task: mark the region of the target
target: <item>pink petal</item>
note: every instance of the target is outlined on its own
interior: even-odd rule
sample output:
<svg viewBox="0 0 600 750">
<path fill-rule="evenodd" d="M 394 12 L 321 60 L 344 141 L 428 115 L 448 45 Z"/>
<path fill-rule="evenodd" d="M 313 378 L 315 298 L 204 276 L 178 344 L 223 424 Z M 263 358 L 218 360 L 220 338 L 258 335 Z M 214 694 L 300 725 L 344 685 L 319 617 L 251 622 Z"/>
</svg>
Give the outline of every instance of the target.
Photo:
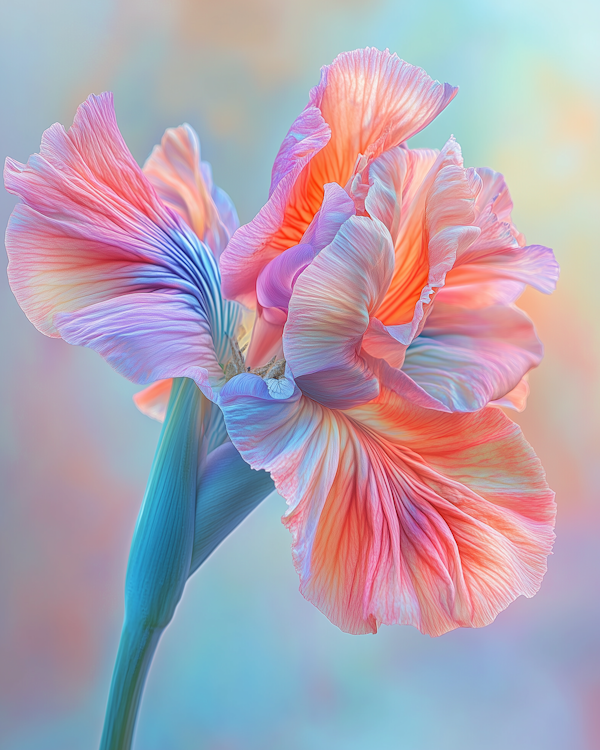
<svg viewBox="0 0 600 750">
<path fill-rule="evenodd" d="M 332 243 L 322 251 L 298 278 L 290 301 L 288 318 L 283 337 L 284 354 L 296 382 L 306 394 L 326 405 L 344 408 L 372 399 L 378 392 L 377 378 L 371 373 L 360 353 L 362 338 L 369 324 L 370 315 L 377 308 L 387 289 L 392 272 L 393 252 L 389 234 L 380 222 L 364 217 L 353 216 L 344 223 Z"/>
<path fill-rule="evenodd" d="M 532 596 L 539 588 L 553 540 L 554 502 L 538 460 L 516 426 L 497 409 L 486 409 L 470 415 L 442 414 L 420 408 L 385 390 L 376 401 L 346 412 L 330 410 L 296 392 L 289 399 L 274 401 L 261 379 L 247 374 L 230 381 L 222 391 L 221 402 L 231 440 L 253 468 L 269 470 L 290 507 L 283 521 L 293 534 L 293 558 L 301 583 L 301 592 L 343 630 L 353 633 L 375 632 L 380 624 L 409 623 L 434 636 L 460 626 L 480 627 L 488 624 L 518 595 Z"/>
<path fill-rule="evenodd" d="M 195 131 L 188 124 L 175 128 L 167 129 L 160 144 L 156 146 L 144 166 L 143 171 L 164 203 L 179 214 L 196 235 L 209 246 L 218 258 L 226 245 L 231 235 L 238 225 L 234 207 L 227 195 L 213 185 L 209 164 L 201 162 L 199 140 Z M 230 223 L 230 232 L 225 222 Z M 225 215 L 221 218 L 220 211 Z"/>
<path fill-rule="evenodd" d="M 475 411 L 513 391 L 527 372 L 541 361 L 543 350 L 532 323 L 526 314 L 514 307 L 498 305 L 479 309 L 472 309 L 443 304 L 438 298 L 421 334 L 407 350 L 402 371 L 443 405 L 453 411 Z"/>
<path fill-rule="evenodd" d="M 387 149 L 393 148 L 422 129 L 442 111 L 456 94 L 457 89 L 434 81 L 422 70 L 400 60 L 395 54 L 368 48 L 339 55 L 331 65 L 323 68 L 320 82 L 311 92 L 308 106 L 294 123 L 282 145 L 275 162 L 269 202 L 251 223 L 236 233 L 221 260 L 224 294 L 250 305 L 254 302 L 254 283 L 262 267 L 280 252 L 298 243 L 322 203 L 324 187 L 328 182 L 345 186 L 353 174 L 359 155 L 374 159 Z"/>
<path fill-rule="evenodd" d="M 525 409 L 530 390 L 526 374 L 513 389 L 503 397 L 490 402 L 490 406 L 496 406 L 514 409 L 519 412 L 521 412 Z"/>
<path fill-rule="evenodd" d="M 477 239 L 481 230 L 473 225 L 475 217 L 474 205 L 480 186 L 479 179 L 473 170 L 466 170 L 454 162 L 460 157 L 457 144 L 451 139 L 426 175 L 419 187 L 412 185 L 412 200 L 402 206 L 403 212 L 398 232 L 394 273 L 390 287 L 370 326 L 363 343 L 364 348 L 370 355 L 384 359 L 395 367 L 401 367 L 406 348 L 421 331 L 432 308 L 431 303 L 439 289 L 444 286 L 447 273 L 452 269 L 458 255 L 463 252 Z"/>
<path fill-rule="evenodd" d="M 327 184 L 325 188 L 323 203 L 302 238 L 302 242 L 287 249 L 264 266 L 258 277 L 256 290 L 258 303 L 255 324 L 247 358 L 248 365 L 253 367 L 265 364 L 281 347 L 281 338 L 287 317 L 287 310 L 294 285 L 298 277 L 324 247 L 332 242 L 339 229 L 346 219 L 355 214 L 354 202 L 341 187 L 335 184 Z"/>
<path fill-rule="evenodd" d="M 324 147 L 330 137 L 330 128 L 324 121 L 319 110 L 314 107 L 307 107 L 297 119 L 283 143 L 273 169 L 273 178 L 269 200 L 253 220 L 236 231 L 220 259 L 223 293 L 226 298 L 236 299 L 249 307 L 254 307 L 256 301 L 255 288 L 257 277 L 263 267 L 285 249 L 299 243 L 316 210 L 309 213 L 299 211 L 290 197 L 294 190 L 301 193 L 307 182 L 307 173 L 303 174 L 304 168 L 318 151 Z"/>
<path fill-rule="evenodd" d="M 309 105 L 318 107 L 331 128 L 332 139 L 310 166 L 315 180 L 322 184 L 334 181 L 344 186 L 352 174 L 359 154 L 371 159 L 407 140 L 428 125 L 449 103 L 457 93 L 457 88 L 433 80 L 421 69 L 400 60 L 396 54 L 371 48 L 367 48 L 340 54 L 332 64 L 321 69 L 321 82 L 311 91 Z"/>
<path fill-rule="evenodd" d="M 541 246 L 525 246 L 525 240 L 511 222 L 512 201 L 502 175 L 489 169 L 478 169 L 477 172 L 482 182 L 482 189 L 477 198 L 475 224 L 482 230 L 479 238 L 459 255 L 454 269 L 448 274 L 445 287 L 440 293 L 440 299 L 446 302 L 471 307 L 480 307 L 493 304 L 514 302 L 527 284 L 545 293 L 550 293 L 555 287 L 559 270 L 551 249 Z"/>
<path fill-rule="evenodd" d="M 441 286 L 446 273 L 454 264 L 458 250 L 454 243 L 447 249 L 449 254 L 439 252 L 440 240 L 432 248 L 431 241 L 438 232 L 456 227 L 473 225 L 475 218 L 475 201 L 481 186 L 473 170 L 463 170 L 460 147 L 452 137 L 446 144 L 429 169 L 425 171 L 433 155 L 424 153 L 417 158 L 412 157 L 414 176 L 410 182 L 406 197 L 402 199 L 402 212 L 395 245 L 396 260 L 393 280 L 377 316 L 385 325 L 402 325 L 410 322 L 419 311 L 416 306 L 427 286 L 429 295 L 433 286 Z"/>
<path fill-rule="evenodd" d="M 92 96 L 79 107 L 72 126 L 67 133 L 58 123 L 44 133 L 40 154 L 31 156 L 26 167 L 7 158 L 4 181 L 8 190 L 20 196 L 26 205 L 17 206 L 8 227 L 9 278 L 17 299 L 34 324 L 47 335 L 58 335 L 51 319 L 56 312 L 74 310 L 128 291 L 146 290 L 160 285 L 162 276 L 167 287 L 169 271 L 177 272 L 182 252 L 190 241 L 181 222 L 164 206 L 130 154 L 118 130 L 110 93 L 98 97 Z"/>
<path fill-rule="evenodd" d="M 14 210 L 7 232 L 10 283 L 19 303 L 35 325 L 46 335 L 59 336 L 63 327 L 69 338 L 99 349 L 115 367 L 137 382 L 147 382 L 151 371 L 157 379 L 185 373 L 173 370 L 176 363 L 208 372 L 213 380 L 218 375 L 213 363 L 228 353 L 227 336 L 236 332 L 241 313 L 235 304 L 222 302 L 218 268 L 212 254 L 175 212 L 164 205 L 130 154 L 117 127 L 111 95 L 92 96 L 79 107 L 70 131 L 56 124 L 44 133 L 40 153 L 31 157 L 26 166 L 7 159 L 5 174 L 6 187 L 25 201 Z M 174 334 L 168 345 L 159 329 L 160 312 L 151 305 L 165 302 L 165 329 Z M 133 306 L 136 300 L 142 301 L 138 316 L 148 315 L 146 323 L 139 317 L 140 341 L 134 341 Z M 184 322 L 178 339 L 170 314 Z M 124 310 L 122 324 L 129 340 L 124 340 L 116 310 Z M 193 340 L 200 347 L 193 356 L 188 349 Z M 125 362 L 127 346 L 132 350 L 132 362 Z M 179 343 L 183 348 L 177 356 L 173 350 Z"/>
</svg>

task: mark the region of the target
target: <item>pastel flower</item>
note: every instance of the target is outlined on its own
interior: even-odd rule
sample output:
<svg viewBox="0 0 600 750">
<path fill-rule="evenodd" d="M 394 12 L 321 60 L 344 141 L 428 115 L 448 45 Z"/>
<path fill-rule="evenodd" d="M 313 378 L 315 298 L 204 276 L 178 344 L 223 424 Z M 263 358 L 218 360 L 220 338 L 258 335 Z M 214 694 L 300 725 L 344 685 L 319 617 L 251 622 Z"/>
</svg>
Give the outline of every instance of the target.
<svg viewBox="0 0 600 750">
<path fill-rule="evenodd" d="M 328 67 L 284 141 L 275 162 L 269 201 L 250 224 L 237 230 L 220 259 L 224 294 L 247 304 L 256 303 L 258 312 L 246 363 L 257 367 L 272 357 L 286 359 L 285 381 L 276 394 L 254 374 L 241 374 L 227 383 L 218 396 L 231 440 L 254 468 L 267 469 L 290 507 L 283 521 L 293 533 L 293 554 L 303 594 L 344 630 L 355 633 L 375 632 L 379 624 L 407 623 L 435 636 L 457 626 L 485 626 L 518 595 L 532 596 L 539 588 L 553 540 L 554 500 L 539 462 L 517 427 L 494 404 L 524 406 L 526 373 L 540 362 L 542 349 L 529 318 L 513 304 L 527 283 L 547 293 L 554 287 L 558 269 L 550 249 L 527 245 L 510 221 L 511 201 L 502 176 L 487 169 L 464 169 L 458 145 L 452 138 L 441 151 L 407 148 L 405 141 L 429 123 L 456 93 L 389 53 L 368 49 L 342 54 Z"/>
<path fill-rule="evenodd" d="M 124 624 L 112 684 L 101 747 L 105 750 L 129 748 L 145 677 L 160 636 L 172 618 L 188 578 L 227 535 L 274 489 L 269 474 L 252 470 L 227 438 L 221 411 L 212 401 L 226 380 L 225 367 L 247 311 L 221 297 L 217 259 L 238 223 L 230 198 L 212 184 L 209 165 L 201 162 L 197 136 L 188 125 L 168 131 L 141 172 L 117 129 L 111 94 L 90 98 L 80 106 L 68 133 L 58 124 L 45 131 L 40 150 L 24 166 L 8 158 L 5 170 L 5 187 L 23 199 L 12 213 L 6 235 L 10 284 L 20 305 L 40 332 L 97 350 L 116 370 L 138 384 L 153 383 L 135 399 L 142 410 L 164 422 L 133 539 L 127 571 Z"/>
</svg>

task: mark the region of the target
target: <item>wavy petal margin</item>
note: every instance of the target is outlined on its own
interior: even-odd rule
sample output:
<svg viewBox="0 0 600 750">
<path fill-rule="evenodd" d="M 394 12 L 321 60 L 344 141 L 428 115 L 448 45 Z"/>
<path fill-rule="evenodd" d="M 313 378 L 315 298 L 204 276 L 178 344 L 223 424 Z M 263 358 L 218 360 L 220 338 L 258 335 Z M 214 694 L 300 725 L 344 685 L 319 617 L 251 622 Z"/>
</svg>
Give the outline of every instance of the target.
<svg viewBox="0 0 600 750">
<path fill-rule="evenodd" d="M 518 595 L 532 596 L 539 589 L 553 541 L 554 501 L 539 461 L 517 427 L 496 407 L 470 414 L 444 414 L 420 408 L 385 389 L 374 402 L 346 411 L 329 410 L 297 391 L 287 400 L 271 400 L 266 385 L 254 375 L 238 375 L 221 391 L 221 404 L 231 439 L 250 466 L 270 470 L 278 490 L 291 506 L 283 521 L 293 534 L 293 554 L 303 594 L 344 631 L 355 633 L 375 632 L 380 624 L 411 624 L 434 637 L 459 626 L 486 626 Z"/>
</svg>

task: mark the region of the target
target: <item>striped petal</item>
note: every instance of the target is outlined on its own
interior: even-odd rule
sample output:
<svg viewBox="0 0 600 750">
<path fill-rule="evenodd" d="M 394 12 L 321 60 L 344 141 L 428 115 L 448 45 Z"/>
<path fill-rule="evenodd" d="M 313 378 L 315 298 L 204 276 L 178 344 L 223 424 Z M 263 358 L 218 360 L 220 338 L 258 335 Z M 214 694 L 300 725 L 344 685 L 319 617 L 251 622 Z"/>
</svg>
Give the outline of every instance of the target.
<svg viewBox="0 0 600 750">
<path fill-rule="evenodd" d="M 476 169 L 482 188 L 476 200 L 475 210 L 477 215 L 474 223 L 482 230 L 475 242 L 458 255 L 455 266 L 448 274 L 444 288 L 440 293 L 440 301 L 467 307 L 481 307 L 497 304 L 511 304 L 518 298 L 527 284 L 545 293 L 549 293 L 555 289 L 559 269 L 551 249 L 541 246 L 526 246 L 524 238 L 513 225 L 510 216 L 512 204 L 508 190 L 502 175 L 486 168 Z"/>
<path fill-rule="evenodd" d="M 239 224 L 234 206 L 226 193 L 213 184 L 210 164 L 201 161 L 199 137 L 190 125 L 185 124 L 177 128 L 167 129 L 160 144 L 156 146 L 143 167 L 144 173 L 156 190 L 163 203 L 177 212 L 198 237 L 208 245 L 218 258 Z"/>
<path fill-rule="evenodd" d="M 352 633 L 375 632 L 380 624 L 409 623 L 434 636 L 460 626 L 486 626 L 518 595 L 532 596 L 539 588 L 553 540 L 554 502 L 539 462 L 516 425 L 493 407 L 471 414 L 445 414 L 420 408 L 385 389 L 374 402 L 346 411 L 329 410 L 296 390 L 288 400 L 271 400 L 266 385 L 256 376 L 242 375 L 227 383 L 220 396 L 229 435 L 250 466 L 270 470 L 277 488 L 290 504 L 284 522 L 293 534 L 293 555 L 303 594 L 343 630 Z"/>
<path fill-rule="evenodd" d="M 224 383 L 223 373 L 216 356 L 209 324 L 198 309 L 193 298 L 180 294 L 154 292 L 130 294 L 89 306 L 74 313 L 62 313 L 56 317 L 56 325 L 63 339 L 71 344 L 85 346 L 98 352 L 118 372 L 133 382 L 143 384 L 174 377 L 192 378 L 209 398 L 213 397 L 212 388 Z"/>
<path fill-rule="evenodd" d="M 283 250 L 298 243 L 322 203 L 325 184 L 335 182 L 344 187 L 352 176 L 359 156 L 364 155 L 368 161 L 403 142 L 429 124 L 448 104 L 458 89 L 434 81 L 421 69 L 408 64 L 389 52 L 367 48 L 339 55 L 332 64 L 322 69 L 320 83 L 312 89 L 307 107 L 293 124 L 276 158 L 269 202 L 251 223 L 236 233 L 222 259 L 225 295 L 249 304 L 254 301 L 254 285 L 262 267 Z"/>
<path fill-rule="evenodd" d="M 289 312 L 283 338 L 284 355 L 296 382 L 304 393 L 322 403 L 335 408 L 344 408 L 371 400 L 378 393 L 378 382 L 360 353 L 363 336 L 369 325 L 370 317 L 377 308 L 387 289 L 393 269 L 393 252 L 389 233 L 381 223 L 368 218 L 353 216 L 344 223 L 332 243 L 323 250 L 297 279 L 289 305 Z"/>
<path fill-rule="evenodd" d="M 422 333 L 407 350 L 402 371 L 443 406 L 453 411 L 475 411 L 485 406 L 491 401 L 501 399 L 516 388 L 525 374 L 542 360 L 543 350 L 532 323 L 526 314 L 514 307 L 500 305 L 471 309 L 441 303 L 438 299 Z"/>
<path fill-rule="evenodd" d="M 10 219 L 6 241 L 9 258 L 9 279 L 17 300 L 32 322 L 46 335 L 59 336 L 63 327 L 68 338 L 97 348 L 120 370 L 137 382 L 148 382 L 149 372 L 160 378 L 185 374 L 173 371 L 172 362 L 194 362 L 197 382 L 217 377 L 215 363 L 227 355 L 227 335 L 234 335 L 241 316 L 237 305 L 221 301 L 219 272 L 214 256 L 180 217 L 163 203 L 130 154 L 118 129 L 110 93 L 91 97 L 80 106 L 68 133 L 59 125 L 52 126 L 43 136 L 40 154 L 32 155 L 26 166 L 7 159 L 5 178 L 7 189 L 23 198 Z M 176 320 L 183 321 L 180 338 L 173 338 L 165 348 L 158 306 L 165 301 L 165 324 L 173 334 Z M 129 365 L 125 364 L 126 352 L 138 352 Z M 188 349 L 193 340 L 199 346 L 193 358 Z M 139 326 L 140 341 L 133 342 Z"/>
<path fill-rule="evenodd" d="M 439 289 L 444 286 L 447 273 L 452 269 L 459 254 L 464 252 L 478 237 L 481 230 L 473 224 L 475 216 L 474 206 L 480 183 L 476 173 L 452 162 L 456 159 L 455 143 L 450 142 L 436 160 L 407 209 L 407 221 L 400 224 L 395 254 L 395 265 L 391 284 L 380 307 L 375 312 L 363 344 L 366 351 L 373 356 L 384 359 L 393 366 L 401 367 L 407 347 L 421 331 L 433 307 L 432 302 Z"/>
</svg>

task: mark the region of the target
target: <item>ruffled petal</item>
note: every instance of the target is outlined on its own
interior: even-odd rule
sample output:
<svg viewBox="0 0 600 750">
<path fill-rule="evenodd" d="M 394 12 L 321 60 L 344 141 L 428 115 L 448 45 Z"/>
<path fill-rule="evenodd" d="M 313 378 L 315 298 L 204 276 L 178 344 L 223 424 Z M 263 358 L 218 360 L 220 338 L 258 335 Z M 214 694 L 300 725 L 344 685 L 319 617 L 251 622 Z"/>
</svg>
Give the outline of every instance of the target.
<svg viewBox="0 0 600 750">
<path fill-rule="evenodd" d="M 441 303 L 438 298 L 421 334 L 406 351 L 403 372 L 443 405 L 453 411 L 475 411 L 513 391 L 527 372 L 541 361 L 543 349 L 531 321 L 525 313 L 515 307 L 498 305 L 479 309 L 469 309 Z M 515 394 L 521 403 L 523 394 Z"/>
<path fill-rule="evenodd" d="M 307 177 L 302 171 L 317 152 L 325 146 L 331 135 L 329 127 L 316 107 L 307 107 L 298 118 L 285 138 L 273 168 L 273 178 L 269 200 L 253 220 L 236 231 L 220 259 L 220 266 L 223 278 L 223 295 L 229 299 L 235 299 L 250 307 L 254 307 L 256 302 L 255 281 L 262 268 L 285 249 L 299 243 L 315 212 L 307 214 L 298 210 L 291 198 L 293 191 L 301 191 L 306 187 Z M 323 195 L 321 188 L 320 201 Z"/>
<path fill-rule="evenodd" d="M 299 276 L 325 246 L 330 244 L 344 222 L 355 213 L 354 203 L 342 187 L 335 184 L 327 184 L 325 188 L 323 203 L 304 235 L 301 243 L 287 249 L 264 266 L 257 279 L 256 291 L 258 304 L 254 331 L 247 356 L 247 364 L 252 367 L 264 365 L 281 347 L 281 338 L 287 317 L 287 310 L 295 283 Z"/>
<path fill-rule="evenodd" d="M 390 287 L 370 326 L 363 343 L 365 350 L 373 356 L 384 359 L 395 367 L 401 367 L 407 347 L 421 331 L 432 308 L 432 302 L 439 289 L 444 286 L 447 273 L 452 269 L 457 257 L 477 239 L 481 230 L 473 224 L 475 199 L 480 188 L 480 181 L 474 171 L 452 163 L 459 155 L 458 146 L 451 140 L 439 156 L 407 208 L 407 220 L 402 219 L 397 243 L 394 273 Z"/>
<path fill-rule="evenodd" d="M 426 173 L 425 169 L 432 156 L 426 153 L 419 158 L 410 157 L 415 177 L 410 182 L 410 192 L 401 200 L 402 210 L 395 246 L 395 262 L 394 277 L 377 316 L 386 326 L 406 324 L 412 320 L 425 287 L 430 296 L 433 286 L 441 286 L 446 272 L 453 267 L 458 252 L 463 250 L 452 243 L 450 248 L 442 242 L 442 254 L 439 253 L 440 240 L 432 246 L 432 241 L 438 232 L 456 227 L 473 225 L 475 218 L 475 201 L 481 186 L 473 170 L 463 170 L 460 147 L 451 137 Z M 438 270 L 441 262 L 444 268 Z"/>
<path fill-rule="evenodd" d="M 156 146 L 143 167 L 144 173 L 156 190 L 163 203 L 178 213 L 199 238 L 205 242 L 218 258 L 238 225 L 237 215 L 230 199 L 224 192 L 213 185 L 210 165 L 201 161 L 200 144 L 197 134 L 190 125 L 185 124 L 177 128 L 167 129 L 160 144 Z"/>
<path fill-rule="evenodd" d="M 346 412 L 330 410 L 296 392 L 286 400 L 271 400 L 266 385 L 256 376 L 242 375 L 229 382 L 220 395 L 230 438 L 253 468 L 266 468 L 290 506 L 283 523 L 292 531 L 294 564 L 300 576 L 302 593 L 344 631 L 355 633 L 375 632 L 380 624 L 413 624 L 426 634 L 439 635 L 458 626 L 484 627 L 518 595 L 532 596 L 540 586 L 553 540 L 554 502 L 538 460 L 518 428 L 498 409 L 488 408 L 472 414 L 443 414 L 418 407 L 385 390 L 376 401 Z"/>
<path fill-rule="evenodd" d="M 344 223 L 332 243 L 323 250 L 297 279 L 290 302 L 288 318 L 283 337 L 283 349 L 286 360 L 299 387 L 312 398 L 331 407 L 346 408 L 372 399 L 378 393 L 378 382 L 360 354 L 362 338 L 369 324 L 370 315 L 376 310 L 387 289 L 393 269 L 393 251 L 389 233 L 379 221 L 353 216 Z"/>
<path fill-rule="evenodd" d="M 440 301 L 467 307 L 482 307 L 495 304 L 510 304 L 516 300 L 527 284 L 545 293 L 554 291 L 560 270 L 551 249 L 541 246 L 525 246 L 525 240 L 512 223 L 510 216 L 512 204 L 508 190 L 502 175 L 486 168 L 476 169 L 482 185 L 481 191 L 477 197 L 475 209 L 477 215 L 474 224 L 481 228 L 481 233 L 475 242 L 458 255 L 455 266 L 448 274 L 444 288 L 440 293 Z"/>
<path fill-rule="evenodd" d="M 310 93 L 309 105 L 318 107 L 331 128 L 332 138 L 311 164 L 312 180 L 321 186 L 330 181 L 345 185 L 353 173 L 358 155 L 364 155 L 369 159 L 375 159 L 383 152 L 404 142 L 428 125 L 449 103 L 457 93 L 457 88 L 433 80 L 421 69 L 400 60 L 396 54 L 371 48 L 367 48 L 340 54 L 331 65 L 322 68 L 320 82 Z"/>
<path fill-rule="evenodd" d="M 213 374 L 215 357 L 220 361 L 227 355 L 228 337 L 236 332 L 241 316 L 238 305 L 223 302 L 220 291 L 220 275 L 214 256 L 173 210 L 164 205 L 130 154 L 118 129 L 110 93 L 91 97 L 80 106 L 68 133 L 59 125 L 52 126 L 43 136 L 40 154 L 33 155 L 25 166 L 8 159 L 5 172 L 6 188 L 24 199 L 11 216 L 6 241 L 9 258 L 9 279 L 17 300 L 32 322 L 46 335 L 60 336 L 58 318 L 64 326 L 76 326 L 77 312 L 90 308 L 79 320 L 91 342 L 100 340 L 103 356 L 120 358 L 123 345 L 114 311 L 122 306 L 130 312 L 135 301 L 119 299 L 131 295 L 147 301 L 139 312 L 148 315 L 148 331 L 158 327 L 159 314 L 152 310 L 152 303 L 169 300 L 165 313 L 176 305 L 189 326 L 204 333 L 176 339 L 182 343 L 181 361 L 188 361 L 190 354 L 187 348 L 191 340 L 203 343 L 196 354 L 195 365 Z M 148 350 L 150 343 L 140 317 L 140 343 L 130 342 L 132 349 L 150 357 L 146 369 L 163 378 L 186 373 L 173 371 L 166 359 L 173 354 L 174 341 L 164 352 Z M 115 364 L 121 372 L 130 371 L 136 382 L 148 382 L 142 361 L 134 361 L 130 366 Z M 113 353 L 107 331 L 117 335 Z M 105 334 L 101 331 L 104 313 L 110 326 Z M 165 359 L 163 368 L 157 363 L 161 356 Z M 208 354 L 210 336 L 213 350 Z"/>
<path fill-rule="evenodd" d="M 408 218 L 414 210 L 413 202 L 439 155 L 439 151 L 426 149 L 408 149 L 403 145 L 385 152 L 357 174 L 351 189 L 356 202 L 360 202 L 361 190 L 364 195 L 364 208 L 369 215 L 382 221 L 390 232 L 395 247 L 399 240 L 401 222 L 405 231 Z"/>
<path fill-rule="evenodd" d="M 352 176 L 359 156 L 363 155 L 369 161 L 406 140 L 423 128 L 445 108 L 457 92 L 454 87 L 434 81 L 421 69 L 410 65 L 389 52 L 368 48 L 339 55 L 331 65 L 322 69 L 320 83 L 311 91 L 308 105 L 292 126 L 282 145 L 275 161 L 269 201 L 253 221 L 236 233 L 221 260 L 225 296 L 252 305 L 254 301 L 254 285 L 261 268 L 280 252 L 299 242 L 323 201 L 324 187 L 328 182 L 345 186 Z"/>
</svg>

